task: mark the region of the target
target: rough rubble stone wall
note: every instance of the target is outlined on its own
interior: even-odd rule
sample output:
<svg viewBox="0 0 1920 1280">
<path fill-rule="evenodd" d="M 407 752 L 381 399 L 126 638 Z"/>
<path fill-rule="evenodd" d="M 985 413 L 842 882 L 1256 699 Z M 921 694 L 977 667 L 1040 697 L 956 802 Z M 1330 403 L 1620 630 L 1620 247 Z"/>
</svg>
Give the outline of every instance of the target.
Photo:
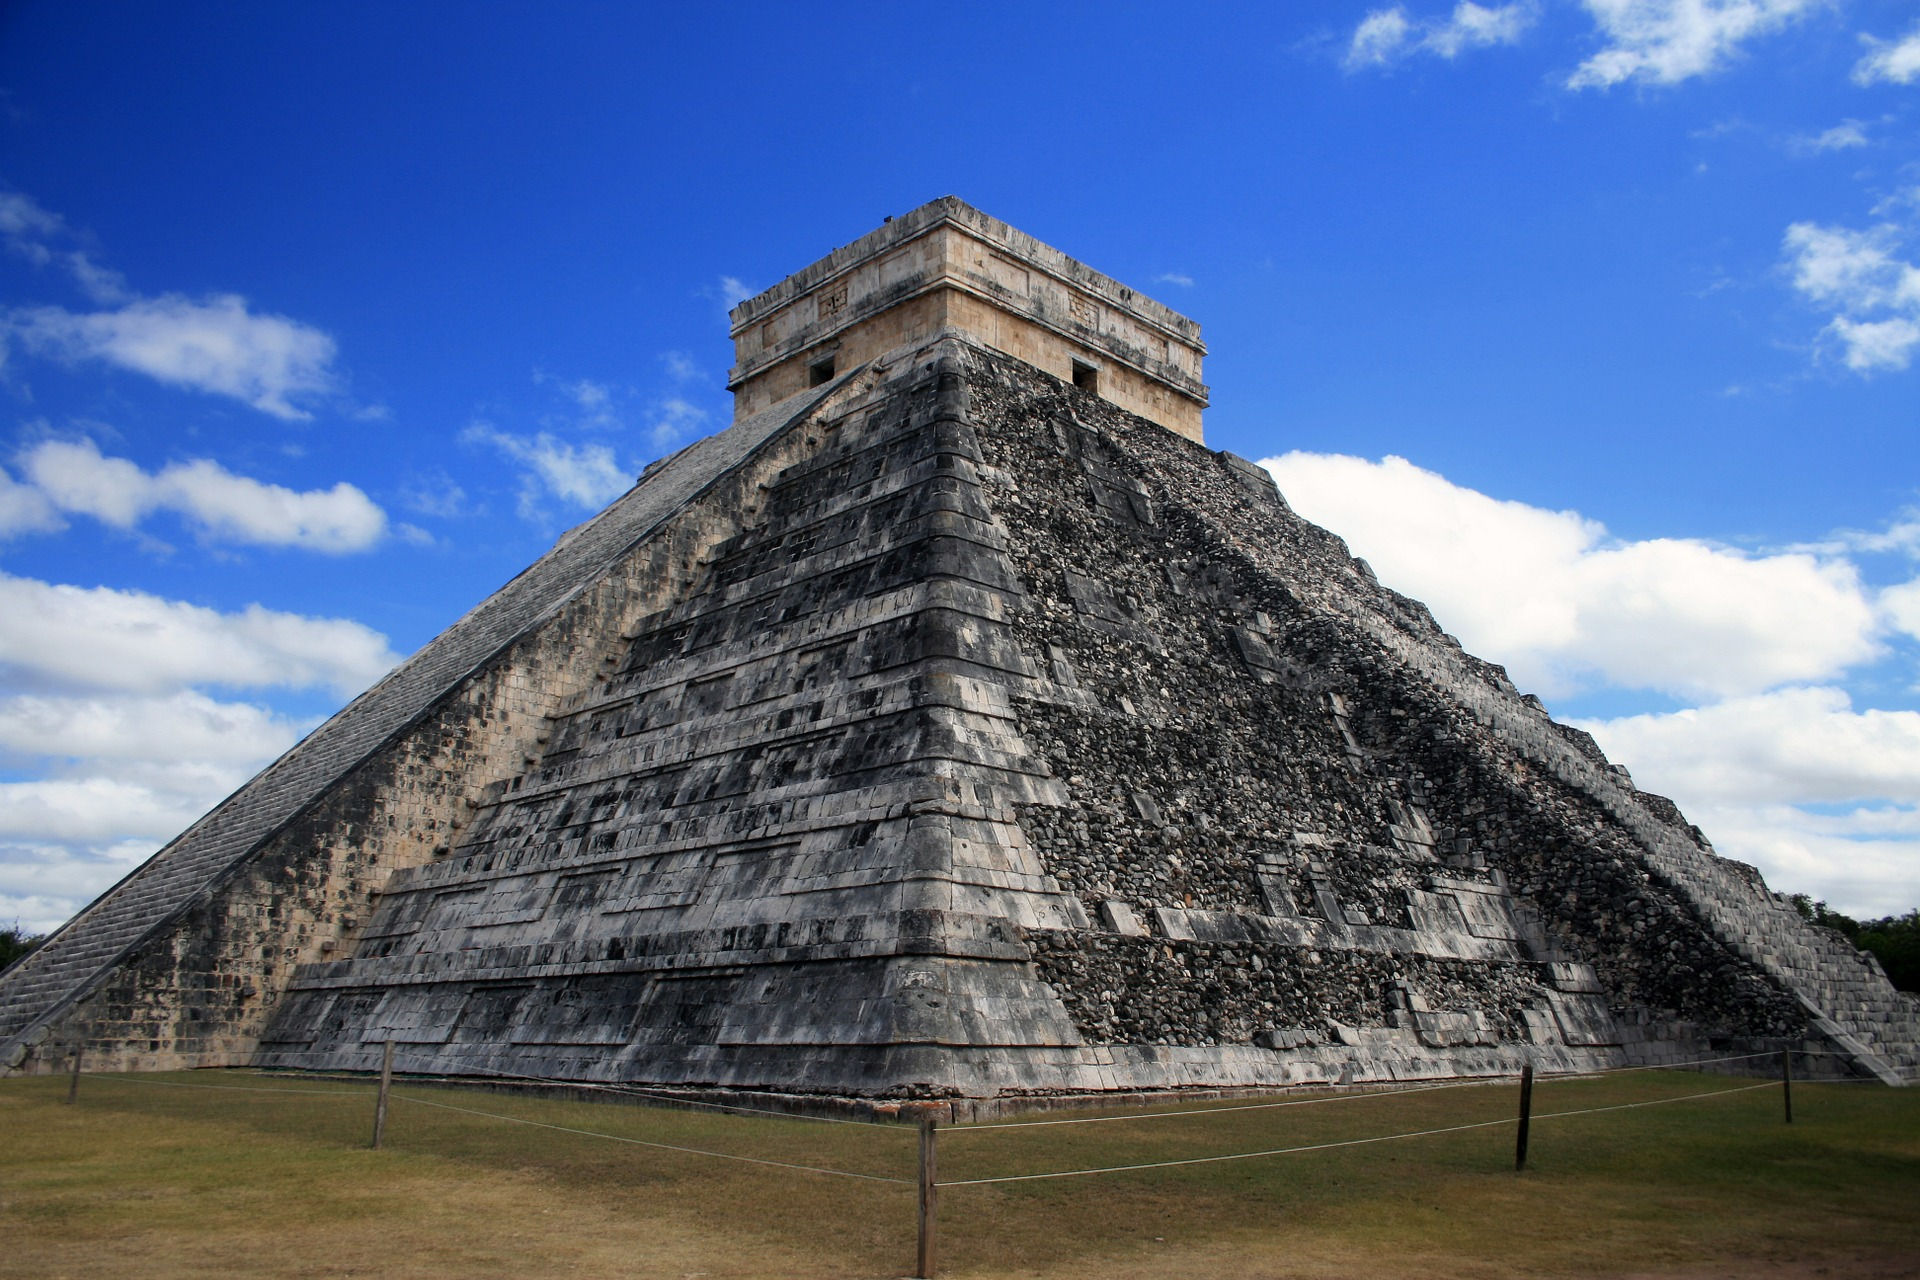
<svg viewBox="0 0 1920 1280">
<path fill-rule="evenodd" d="M 1031 606 L 1014 623 L 1028 652 L 1080 695 L 1022 703 L 1023 729 L 1068 777 L 1069 806 L 1025 810 L 1022 820 L 1044 860 L 1097 917 L 1110 899 L 1159 936 L 1194 912 L 1234 937 L 1227 953 L 1160 946 L 1159 974 L 1147 973 L 1154 947 L 1098 937 L 1087 949 L 1052 945 L 1039 962 L 1064 987 L 1082 1030 L 1095 1037 L 1245 1038 L 1248 1002 L 1284 1015 L 1320 1006 L 1324 1024 L 1344 1017 L 1391 1024 L 1410 984 L 1433 1007 L 1469 1011 L 1510 1032 L 1529 1003 L 1603 993 L 1615 1027 L 1598 1034 L 1633 1057 L 1668 1057 L 1688 1042 L 1825 1038 L 1896 1063 L 1913 1061 L 1914 1002 L 1889 988 L 1870 960 L 1804 924 L 1745 867 L 1717 858 L 1666 799 L 1641 796 L 1585 735 L 1552 723 L 1535 700 L 1520 697 L 1499 669 L 1465 655 L 1419 604 L 1380 587 L 1335 537 L 1293 516 L 1258 469 L 1190 447 L 1070 389 L 1033 378 L 1004 361 L 974 357 L 988 465 L 1005 477 L 988 498 L 1008 525 Z M 1289 967 L 1246 916 L 1407 928 L 1464 879 L 1516 894 L 1521 952 L 1472 982 L 1459 969 L 1404 955 L 1387 971 Z M 1592 966 L 1553 995 L 1567 963 Z M 1143 990 L 1160 1012 L 1129 1015 Z"/>
</svg>

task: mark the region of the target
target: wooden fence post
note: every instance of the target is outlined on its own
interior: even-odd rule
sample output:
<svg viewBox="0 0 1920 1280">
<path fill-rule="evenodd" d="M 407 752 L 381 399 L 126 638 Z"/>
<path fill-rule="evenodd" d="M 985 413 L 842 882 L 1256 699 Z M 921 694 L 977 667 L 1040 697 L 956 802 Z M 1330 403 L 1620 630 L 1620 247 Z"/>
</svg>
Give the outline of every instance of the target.
<svg viewBox="0 0 1920 1280">
<path fill-rule="evenodd" d="M 82 1069 L 83 1045 L 77 1042 L 73 1051 L 71 1072 L 66 1104 L 71 1105 L 76 1103 Z"/>
<path fill-rule="evenodd" d="M 919 1149 L 917 1266 L 914 1275 L 920 1280 L 934 1280 L 936 1262 L 937 1192 L 936 1121 L 930 1113 L 921 1117 Z"/>
<path fill-rule="evenodd" d="M 1781 1050 L 1781 1067 L 1783 1091 L 1784 1122 L 1789 1124 L 1793 1123 L 1791 1056 L 1790 1049 Z"/>
<path fill-rule="evenodd" d="M 1530 1125 L 1532 1087 L 1534 1070 L 1532 1060 L 1528 1059 L 1523 1065 L 1521 1076 L 1519 1110 L 1515 1157 L 1515 1172 L 1524 1172 L 1527 1155 Z"/>
<path fill-rule="evenodd" d="M 381 1148 L 388 1107 L 394 1049 L 394 1041 L 389 1040 L 385 1043 L 376 1106 L 371 1147 L 377 1149 Z"/>
</svg>

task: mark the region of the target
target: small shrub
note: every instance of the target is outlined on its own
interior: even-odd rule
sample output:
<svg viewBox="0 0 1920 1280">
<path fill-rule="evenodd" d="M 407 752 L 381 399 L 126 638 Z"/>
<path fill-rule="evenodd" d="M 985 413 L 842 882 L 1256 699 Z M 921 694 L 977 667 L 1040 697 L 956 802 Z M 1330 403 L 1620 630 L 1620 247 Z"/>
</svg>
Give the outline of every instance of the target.
<svg viewBox="0 0 1920 1280">
<path fill-rule="evenodd" d="M 3 969 L 35 950 L 43 940 L 41 936 L 24 934 L 17 925 L 10 928 L 0 930 L 0 969 Z"/>
</svg>

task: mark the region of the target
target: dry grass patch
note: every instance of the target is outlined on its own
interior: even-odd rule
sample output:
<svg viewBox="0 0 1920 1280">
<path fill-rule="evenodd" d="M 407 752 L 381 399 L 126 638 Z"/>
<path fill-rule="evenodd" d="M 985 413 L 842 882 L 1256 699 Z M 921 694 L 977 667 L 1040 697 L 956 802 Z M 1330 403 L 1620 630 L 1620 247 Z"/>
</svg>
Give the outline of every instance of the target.
<svg viewBox="0 0 1920 1280">
<path fill-rule="evenodd" d="M 394 1104 L 385 1151 L 367 1151 L 372 1096 L 366 1086 L 205 1072 L 142 1078 L 88 1077 L 78 1107 L 63 1106 L 65 1080 L 0 1081 L 0 1122 L 10 1137 L 0 1198 L 0 1276 L 370 1275 L 760 1277 L 899 1276 L 909 1269 L 913 1246 L 913 1189 L 700 1157 L 430 1107 L 429 1101 L 632 1139 L 907 1179 L 913 1175 L 914 1134 L 903 1128 L 747 1117 L 405 1086 Z M 1796 1124 L 1781 1124 L 1777 1089 L 1556 1119 L 1546 1113 L 1660 1099 L 1743 1083 L 1676 1072 L 1541 1085 L 1529 1172 L 1513 1174 L 1511 1125 L 1259 1159 L 1056 1180 L 942 1188 L 941 1251 L 943 1276 L 1463 1277 L 1770 1274 L 1920 1275 L 1920 1091 L 1849 1085 L 1796 1087 Z M 942 1180 L 1162 1161 L 1505 1120 L 1515 1100 L 1511 1086 L 1484 1086 L 1212 1114 L 1202 1105 L 1179 1118 L 942 1133 Z M 275 1092 L 167 1087 L 209 1083 Z"/>
</svg>

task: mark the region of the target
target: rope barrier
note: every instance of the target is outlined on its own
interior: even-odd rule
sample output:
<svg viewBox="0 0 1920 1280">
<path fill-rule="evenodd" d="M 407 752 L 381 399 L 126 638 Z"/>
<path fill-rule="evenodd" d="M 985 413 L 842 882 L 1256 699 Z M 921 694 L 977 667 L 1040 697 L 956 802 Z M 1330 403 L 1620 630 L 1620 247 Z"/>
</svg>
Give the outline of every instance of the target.
<svg viewBox="0 0 1920 1280">
<path fill-rule="evenodd" d="M 938 1186 L 967 1186 L 1038 1180 L 1224 1162 L 1362 1145 L 1478 1129 L 1516 1123 L 1511 1117 L 1501 1119 L 1406 1133 L 1233 1154 L 1189 1158 L 1140 1164 L 940 1182 Z"/>
<path fill-rule="evenodd" d="M 1546 1119 L 1640 1108 L 1778 1087 L 1780 1082 L 1775 1080 L 1766 1080 L 1758 1083 L 1727 1089 L 1712 1090 L 1669 1098 L 1537 1114 L 1534 1119 Z"/>
<path fill-rule="evenodd" d="M 940 1182 L 939 1186 L 969 1186 L 1043 1180 L 1226 1162 L 1390 1142 L 1516 1124 L 1517 1118 L 1508 1117 L 1498 1119 L 1403 1133 L 1258 1151 L 1126 1165 Z M 1776 1082 L 1768 1081 L 1759 1084 L 1709 1091 L 1666 1099 L 1540 1114 L 1533 1119 L 1557 1118 L 1665 1104 L 1773 1087 Z"/>
<path fill-rule="evenodd" d="M 430 1107 L 517 1124 L 657 1149 L 804 1172 L 898 1185 L 914 1185 L 912 1180 L 779 1161 L 668 1144 L 548 1123 L 456 1106 L 395 1092 L 394 1098 Z"/>
</svg>

